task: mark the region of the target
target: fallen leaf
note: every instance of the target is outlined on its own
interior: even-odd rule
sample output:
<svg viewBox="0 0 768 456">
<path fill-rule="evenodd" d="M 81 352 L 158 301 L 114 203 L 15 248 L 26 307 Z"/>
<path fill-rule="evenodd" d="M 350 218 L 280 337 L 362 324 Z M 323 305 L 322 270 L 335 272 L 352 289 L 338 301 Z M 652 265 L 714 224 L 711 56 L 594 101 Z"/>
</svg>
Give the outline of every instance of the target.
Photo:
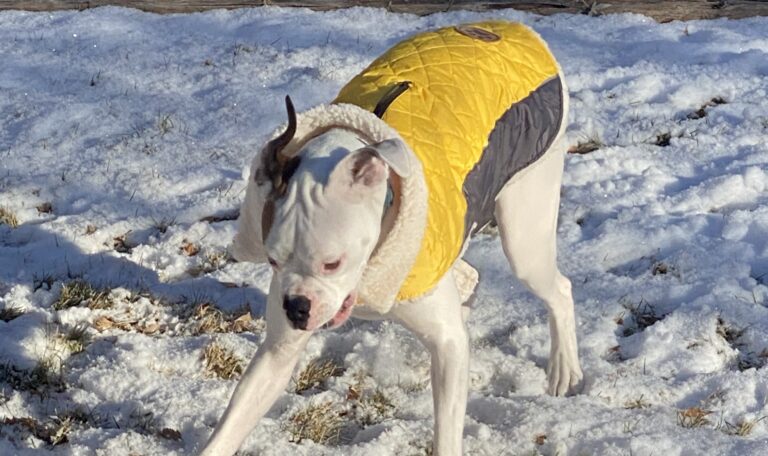
<svg viewBox="0 0 768 456">
<path fill-rule="evenodd" d="M 158 435 L 163 438 L 168 440 L 172 440 L 181 441 L 182 437 L 181 433 L 177 430 L 170 428 L 164 428 L 158 432 Z"/>
<path fill-rule="evenodd" d="M 241 316 L 235 319 L 232 323 L 232 330 L 237 333 L 246 331 L 251 328 L 253 319 L 250 313 L 246 313 Z"/>
<path fill-rule="evenodd" d="M 106 316 L 102 316 L 98 318 L 92 323 L 94 328 L 101 332 L 114 327 L 114 321 Z"/>
<path fill-rule="evenodd" d="M 184 255 L 189 257 L 197 255 L 199 252 L 199 247 L 185 238 L 182 242 L 181 250 Z"/>
<path fill-rule="evenodd" d="M 160 325 L 155 322 L 154 322 L 146 324 L 140 330 L 143 334 L 150 335 L 155 333 L 160 329 Z"/>
</svg>

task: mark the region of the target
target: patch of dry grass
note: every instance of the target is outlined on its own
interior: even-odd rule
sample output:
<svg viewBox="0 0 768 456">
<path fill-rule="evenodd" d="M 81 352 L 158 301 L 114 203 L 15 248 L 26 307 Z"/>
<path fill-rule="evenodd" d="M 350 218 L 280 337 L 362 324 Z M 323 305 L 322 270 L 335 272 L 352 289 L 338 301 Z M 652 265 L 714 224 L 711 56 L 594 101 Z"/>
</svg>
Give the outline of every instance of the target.
<svg viewBox="0 0 768 456">
<path fill-rule="evenodd" d="M 132 410 L 128 416 L 127 427 L 141 434 L 148 435 L 154 434 L 157 427 L 157 419 L 152 411 L 148 410 L 141 406 L 139 406 Z"/>
<path fill-rule="evenodd" d="M 152 305 L 170 308 L 181 322 L 181 325 L 167 325 L 157 314 L 145 315 L 135 315 L 129 312 L 118 315 L 100 314 L 93 319 L 92 326 L 99 332 L 111 330 L 116 330 L 141 333 L 147 335 L 174 334 L 191 335 L 195 336 L 208 334 L 225 333 L 257 332 L 265 328 L 264 318 L 253 319 L 249 308 L 243 307 L 234 312 L 224 312 L 217 308 L 208 297 L 202 295 L 193 297 L 180 303 L 171 303 L 146 293 L 132 294 L 127 300 L 128 303 L 133 303 L 143 298 L 149 299 Z"/>
<path fill-rule="evenodd" d="M 198 322 L 194 332 L 198 334 L 208 334 L 222 332 L 226 332 L 227 325 L 226 318 L 223 312 L 217 308 L 212 304 L 207 301 L 196 306 L 191 317 Z"/>
<path fill-rule="evenodd" d="M 165 234 L 170 227 L 176 225 L 176 217 L 164 217 L 158 220 L 152 218 L 152 227 L 160 233 Z"/>
<path fill-rule="evenodd" d="M 339 442 L 342 430 L 357 429 L 379 423 L 393 416 L 396 407 L 390 397 L 381 389 L 368 387 L 369 376 L 362 370 L 353 375 L 353 383 L 348 386 L 346 398 L 341 401 L 328 400 L 320 402 L 310 401 L 307 405 L 290 416 L 283 427 L 290 435 L 290 441 L 298 443 L 306 439 L 322 444 L 335 444 Z M 310 363 L 293 382 L 297 382 L 297 390 L 306 391 L 320 385 L 332 376 L 341 374 L 340 367 L 332 361 L 317 359 Z"/>
<path fill-rule="evenodd" d="M 203 358 L 207 374 L 213 376 L 226 380 L 234 379 L 242 374 L 243 370 L 243 362 L 230 350 L 222 346 L 219 342 L 213 341 L 203 349 Z"/>
<path fill-rule="evenodd" d="M 214 250 L 206 253 L 205 258 L 205 263 L 211 271 L 220 269 L 228 262 L 232 259 L 229 254 L 228 250 Z"/>
<path fill-rule="evenodd" d="M 28 392 L 42 396 L 47 395 L 50 391 L 59 392 L 66 390 L 66 384 L 64 383 L 61 363 L 59 359 L 52 355 L 47 355 L 39 358 L 34 368 L 30 369 L 22 369 L 10 363 L 0 364 L 0 383 L 5 383 L 15 390 Z"/>
<path fill-rule="evenodd" d="M 88 325 L 84 323 L 80 323 L 67 329 L 65 332 L 57 334 L 57 338 L 61 341 L 68 351 L 74 354 L 82 352 L 90 341 L 90 337 L 87 331 L 88 329 Z"/>
<path fill-rule="evenodd" d="M 33 383 L 30 384 L 38 389 L 42 387 L 48 387 L 62 392 L 66 387 L 63 377 L 63 372 L 61 360 L 56 356 L 49 354 L 39 358 L 36 365 L 31 372 L 30 378 Z"/>
<path fill-rule="evenodd" d="M 744 329 L 737 328 L 728 324 L 719 316 L 716 323 L 716 334 L 720 336 L 730 345 L 735 348 L 740 345 L 739 340 L 746 330 Z"/>
<path fill-rule="evenodd" d="M 651 407 L 651 403 L 644 399 L 644 395 L 641 394 L 638 398 L 626 401 L 624 405 L 624 409 L 643 409 Z"/>
<path fill-rule="evenodd" d="M 54 302 L 52 306 L 54 310 L 62 310 L 77 306 L 84 305 L 91 309 L 106 309 L 111 308 L 114 304 L 110 296 L 109 290 L 103 289 L 96 289 L 86 282 L 82 280 L 76 280 L 63 285 L 58 299 Z"/>
<path fill-rule="evenodd" d="M 22 308 L 16 305 L 8 305 L 2 309 L 0 309 L 0 320 L 5 322 L 9 322 L 17 318 L 25 313 Z"/>
<path fill-rule="evenodd" d="M 326 401 L 322 402 L 311 402 L 305 407 L 292 414 L 288 420 L 284 425 L 284 429 L 291 435 L 290 442 L 300 443 L 303 439 L 308 439 L 320 444 L 334 444 L 338 443 L 341 431 L 344 425 L 345 420 L 342 416 L 343 412 L 339 408 L 333 401 Z"/>
<path fill-rule="evenodd" d="M 391 399 L 381 389 L 377 388 L 372 392 L 364 395 L 356 404 L 354 416 L 356 421 L 360 426 L 364 427 L 380 423 L 392 417 L 395 410 L 395 406 Z"/>
<path fill-rule="evenodd" d="M 623 336 L 627 337 L 639 332 L 643 331 L 647 328 L 664 319 L 667 315 L 658 311 L 653 304 L 652 304 L 643 299 L 636 305 L 626 303 L 622 305 L 630 312 L 631 319 L 627 319 L 621 316 L 616 323 L 624 325 Z"/>
<path fill-rule="evenodd" d="M 355 374 L 354 383 L 348 387 L 347 396 L 347 401 L 350 405 L 350 409 L 349 414 L 351 419 L 361 427 L 364 427 L 380 423 L 393 416 L 396 407 L 392 400 L 379 388 L 372 390 L 365 387 L 367 376 L 364 371 L 360 371 Z"/>
<path fill-rule="evenodd" d="M 193 277 L 197 277 L 201 275 L 206 274 L 219 270 L 231 260 L 231 258 L 226 250 L 216 250 L 212 251 L 208 251 L 203 255 L 201 263 L 193 267 L 186 272 Z M 200 251 L 199 247 L 196 246 L 195 256 Z M 194 256 L 192 255 L 184 254 L 187 256 Z"/>
<path fill-rule="evenodd" d="M 764 415 L 763 417 L 756 419 L 743 419 L 735 424 L 733 424 L 726 422 L 723 431 L 727 434 L 741 437 L 745 437 L 750 435 L 758 423 L 766 418 Z"/>
<path fill-rule="evenodd" d="M 702 409 L 699 407 L 692 407 L 684 410 L 678 410 L 677 415 L 678 424 L 684 428 L 697 428 L 712 424 L 707 417 L 713 412 L 711 411 Z"/>
<path fill-rule="evenodd" d="M 760 368 L 764 366 L 768 357 L 768 350 L 764 349 L 759 353 L 755 353 L 746 349 L 747 344 L 743 342 L 742 338 L 747 328 L 738 328 L 726 322 L 719 316 L 716 321 L 716 334 L 721 337 L 728 343 L 730 347 L 738 352 L 738 357 L 735 366 L 738 370 L 743 371 L 753 368 Z"/>
<path fill-rule="evenodd" d="M 0 206 L 0 225 L 6 225 L 11 228 L 15 228 L 19 226 L 18 220 L 16 216 L 13 212 L 6 208 Z"/>
<path fill-rule="evenodd" d="M 433 447 L 433 443 L 431 440 L 425 441 L 421 441 L 415 440 L 409 442 L 409 446 L 413 448 L 415 452 L 409 452 L 407 456 L 433 456 L 434 452 Z M 538 452 L 534 453 L 538 455 Z"/>
<path fill-rule="evenodd" d="M 329 378 L 341 376 L 344 372 L 343 367 L 338 364 L 333 360 L 329 359 L 322 359 L 318 358 L 311 361 L 306 366 L 293 380 L 295 387 L 294 391 L 299 394 L 308 390 L 322 386 Z"/>
<path fill-rule="evenodd" d="M 715 330 L 716 334 L 724 339 L 733 350 L 737 351 L 738 356 L 734 367 L 740 371 L 744 371 L 750 369 L 759 369 L 765 367 L 768 362 L 768 348 L 763 348 L 759 351 L 750 349 L 749 345 L 745 342 L 743 337 L 748 327 L 740 328 L 726 322 L 722 317 L 718 317 L 716 321 L 716 326 Z"/>
<path fill-rule="evenodd" d="M 238 333 L 248 331 L 256 331 L 263 328 L 263 321 L 253 319 L 248 308 L 243 308 L 239 312 L 231 313 L 225 313 L 220 310 L 208 300 L 202 300 L 194 309 L 190 318 L 196 323 L 192 329 L 192 334 L 195 335 L 219 333 Z"/>
<path fill-rule="evenodd" d="M 44 274 L 39 276 L 37 275 L 33 276 L 33 290 L 36 291 L 42 289 L 49 291 L 52 287 L 56 280 L 52 275 Z"/>
<path fill-rule="evenodd" d="M 54 446 L 67 442 L 71 431 L 73 422 L 71 418 L 66 417 L 64 418 L 54 417 L 47 423 L 43 423 L 31 417 L 7 417 L 0 420 L 0 424 L 18 429 L 22 435 L 33 436 L 45 442 L 49 445 Z"/>
<path fill-rule="evenodd" d="M 410 394 L 421 392 L 425 390 L 430 383 L 430 379 L 425 379 L 427 380 L 402 382 L 398 384 L 399 388 L 403 390 L 405 393 Z"/>
<path fill-rule="evenodd" d="M 727 103 L 727 101 L 723 97 L 717 96 L 707 102 L 702 105 L 699 109 L 688 114 L 687 118 L 691 120 L 697 120 L 707 116 L 707 108 L 713 107 L 719 105 Z"/>
<path fill-rule="evenodd" d="M 68 442 L 69 435 L 72 429 L 73 421 L 71 417 L 66 417 L 62 418 L 54 417 L 49 428 L 50 432 L 50 438 L 49 443 L 53 446 Z"/>
<path fill-rule="evenodd" d="M 156 127 L 159 132 L 161 137 L 171 132 L 175 127 L 170 114 L 166 114 L 158 117 L 156 123 Z"/>
<path fill-rule="evenodd" d="M 175 429 L 166 427 L 160 428 L 157 417 L 154 412 L 143 407 L 139 406 L 131 411 L 126 421 L 121 425 L 143 435 L 153 435 L 166 440 L 180 441 L 182 437 L 181 433 Z"/>
</svg>

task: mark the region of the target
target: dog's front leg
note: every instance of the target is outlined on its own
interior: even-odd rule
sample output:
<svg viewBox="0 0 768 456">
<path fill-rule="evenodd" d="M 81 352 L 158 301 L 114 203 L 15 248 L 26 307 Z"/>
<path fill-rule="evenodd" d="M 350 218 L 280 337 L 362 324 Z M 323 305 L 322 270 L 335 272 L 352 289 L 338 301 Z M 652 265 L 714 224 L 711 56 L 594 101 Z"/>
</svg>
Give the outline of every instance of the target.
<svg viewBox="0 0 768 456">
<path fill-rule="evenodd" d="M 436 456 L 458 456 L 462 454 L 463 428 L 468 388 L 469 347 L 467 334 L 462 315 L 461 304 L 454 280 L 453 273 L 449 271 L 431 294 L 414 302 L 400 303 L 392 312 L 393 318 L 414 333 L 430 352 L 431 358 L 431 378 L 433 394 L 435 421 L 433 450 Z"/>
<path fill-rule="evenodd" d="M 271 291 L 266 312 L 267 328 L 266 339 L 253 358 L 236 388 L 228 406 L 201 455 L 206 456 L 228 456 L 234 454 L 261 417 L 268 411 L 280 394 L 284 392 L 296 364 L 312 333 L 308 331 L 296 330 L 290 326 L 278 298 L 273 296 Z M 278 289 L 273 281 L 271 290 Z"/>
</svg>

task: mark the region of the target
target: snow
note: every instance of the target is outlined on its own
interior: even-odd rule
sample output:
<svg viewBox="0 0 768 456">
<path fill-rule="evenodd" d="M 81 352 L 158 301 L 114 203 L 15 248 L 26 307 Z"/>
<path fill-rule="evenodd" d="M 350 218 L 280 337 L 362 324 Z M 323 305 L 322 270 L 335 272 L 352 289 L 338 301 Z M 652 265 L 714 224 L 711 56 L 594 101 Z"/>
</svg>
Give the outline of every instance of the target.
<svg viewBox="0 0 768 456">
<path fill-rule="evenodd" d="M 471 385 L 464 442 L 468 455 L 641 455 L 764 454 L 768 445 L 768 374 L 768 214 L 768 18 L 660 23 L 639 15 L 542 17 L 510 11 L 487 13 L 454 12 L 421 17 L 362 8 L 328 12 L 268 7 L 163 16 L 116 8 L 50 13 L 2 12 L 0 20 L 0 206 L 18 217 L 18 228 L 0 225 L 0 309 L 20 309 L 24 315 L 0 324 L 0 367 L 30 370 L 43 358 L 61 362 L 65 389 L 47 388 L 41 394 L 0 379 L 0 454 L 37 454 L 41 448 L 56 454 L 192 454 L 203 445 L 227 403 L 236 381 L 206 377 L 201 352 L 213 339 L 247 360 L 263 340 L 263 330 L 197 335 L 189 309 L 208 301 L 228 313 L 249 307 L 256 319 L 263 314 L 269 275 L 267 266 L 227 262 L 224 252 L 234 233 L 235 221 L 202 221 L 206 216 L 231 214 L 242 200 L 247 166 L 267 134 L 285 119 L 281 99 L 289 92 L 300 111 L 331 99 L 343 83 L 394 42 L 417 31 L 490 17 L 524 21 L 542 34 L 563 66 L 571 92 L 570 144 L 599 140 L 598 151 L 567 157 L 559 234 L 560 266 L 575 284 L 580 352 L 587 381 L 582 394 L 564 399 L 544 396 L 548 333 L 545 309 L 512 277 L 495 236 L 483 234 L 471 244 L 466 258 L 481 271 L 480 293 L 468 325 L 472 340 Z M 300 367 L 317 357 L 336 359 L 345 373 L 302 395 L 286 392 L 245 442 L 243 454 L 366 455 L 423 454 L 431 439 L 431 393 L 428 385 L 428 356 L 414 338 L 396 324 L 353 321 L 338 330 L 314 335 Z M 359 370 L 396 405 L 391 417 L 367 427 L 346 426 L 341 443 L 327 446 L 311 442 L 292 443 L 284 426 L 294 412 L 319 400 L 344 403 Z M 63 285 L 77 278 L 112 291 L 112 309 L 53 309 Z M 79 409 L 90 417 L 73 423 L 66 442 L 52 447 L 9 419 L 28 417 L 50 425 L 53 416 Z M 86 322 L 91 341 L 81 354 L 65 350 L 55 335 Z M 682 428 L 679 411 L 697 407 L 711 413 L 702 427 Z M 124 329 L 91 327 L 102 317 L 137 323 Z M 756 420 L 748 436 L 732 435 L 733 425 Z M 164 427 L 180 432 L 181 441 L 158 435 Z M 197 255 L 184 255 L 185 242 L 200 247 Z M 114 250 L 122 235 L 131 253 Z M 35 208 L 48 201 L 51 213 Z"/>
</svg>

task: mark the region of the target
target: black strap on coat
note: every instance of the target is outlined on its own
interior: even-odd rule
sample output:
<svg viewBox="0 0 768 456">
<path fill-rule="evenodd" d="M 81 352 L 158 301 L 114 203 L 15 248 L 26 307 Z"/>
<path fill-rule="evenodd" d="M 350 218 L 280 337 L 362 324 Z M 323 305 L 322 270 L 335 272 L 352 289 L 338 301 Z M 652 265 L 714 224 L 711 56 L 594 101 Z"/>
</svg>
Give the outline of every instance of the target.
<svg viewBox="0 0 768 456">
<path fill-rule="evenodd" d="M 410 87 L 411 83 L 410 81 L 403 81 L 389 88 L 375 107 L 373 112 L 377 117 L 382 118 L 387 109 L 393 101 Z"/>
</svg>

